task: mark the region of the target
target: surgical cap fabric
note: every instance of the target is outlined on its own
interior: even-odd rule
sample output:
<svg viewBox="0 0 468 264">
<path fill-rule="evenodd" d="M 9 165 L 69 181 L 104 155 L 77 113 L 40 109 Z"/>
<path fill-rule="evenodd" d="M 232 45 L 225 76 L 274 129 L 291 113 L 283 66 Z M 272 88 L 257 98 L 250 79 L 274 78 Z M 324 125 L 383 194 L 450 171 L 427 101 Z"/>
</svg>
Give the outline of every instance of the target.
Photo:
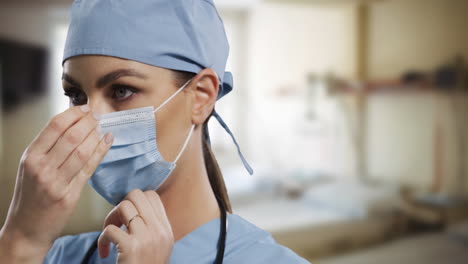
<svg viewBox="0 0 468 264">
<path fill-rule="evenodd" d="M 231 91 L 233 84 L 233 79 L 230 72 L 225 72 L 226 63 L 229 52 L 229 45 L 222 20 L 212 0 L 75 0 L 70 10 L 70 24 L 67 36 L 62 64 L 69 58 L 77 55 L 90 54 L 109 55 L 169 69 L 185 71 L 196 73 L 205 68 L 211 68 L 217 73 L 220 83 L 218 99 Z"/>
</svg>

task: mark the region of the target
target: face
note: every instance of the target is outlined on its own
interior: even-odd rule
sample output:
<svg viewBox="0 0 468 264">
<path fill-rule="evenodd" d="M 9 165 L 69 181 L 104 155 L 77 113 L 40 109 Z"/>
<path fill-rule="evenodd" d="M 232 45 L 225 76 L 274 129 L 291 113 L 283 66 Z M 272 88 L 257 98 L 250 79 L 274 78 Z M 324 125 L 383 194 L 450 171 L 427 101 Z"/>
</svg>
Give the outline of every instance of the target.
<svg viewBox="0 0 468 264">
<path fill-rule="evenodd" d="M 101 114 L 149 106 L 156 108 L 180 88 L 175 85 L 174 73 L 170 70 L 116 57 L 92 55 L 83 55 L 70 58 L 64 63 L 62 82 L 65 95 L 69 97 L 71 106 L 88 104 L 93 111 Z M 194 115 L 194 111 L 197 106 L 198 91 L 196 82 L 192 83 L 196 79 L 202 83 L 202 78 L 194 78 L 190 84 L 155 114 L 157 127 L 157 142 L 164 159 L 168 161 L 173 161 L 177 155 L 186 137 L 191 125 L 198 122 Z"/>
</svg>

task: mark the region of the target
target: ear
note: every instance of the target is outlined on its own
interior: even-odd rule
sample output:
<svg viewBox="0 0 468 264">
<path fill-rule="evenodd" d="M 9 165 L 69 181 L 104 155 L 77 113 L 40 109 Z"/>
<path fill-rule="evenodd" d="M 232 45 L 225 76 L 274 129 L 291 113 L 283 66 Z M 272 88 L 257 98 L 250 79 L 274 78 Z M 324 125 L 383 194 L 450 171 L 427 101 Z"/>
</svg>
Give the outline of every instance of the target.
<svg viewBox="0 0 468 264">
<path fill-rule="evenodd" d="M 194 93 L 193 103 L 192 110 L 192 120 L 193 124 L 198 125 L 203 124 L 208 117 L 211 113 L 214 107 L 218 93 L 219 87 L 219 82 L 217 74 L 214 70 L 209 68 L 205 68 L 196 75 L 193 80 L 196 86 L 192 88 Z"/>
</svg>

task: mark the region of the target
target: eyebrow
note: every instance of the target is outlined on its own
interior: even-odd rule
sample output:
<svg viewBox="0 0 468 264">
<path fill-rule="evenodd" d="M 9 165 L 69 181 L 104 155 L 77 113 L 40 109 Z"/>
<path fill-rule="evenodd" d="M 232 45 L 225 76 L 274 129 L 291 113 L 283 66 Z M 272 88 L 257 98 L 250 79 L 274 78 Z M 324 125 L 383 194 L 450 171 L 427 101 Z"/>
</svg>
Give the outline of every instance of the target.
<svg viewBox="0 0 468 264">
<path fill-rule="evenodd" d="M 141 73 L 140 73 L 133 69 L 119 69 L 108 73 L 101 77 L 96 81 L 96 87 L 101 88 L 107 84 L 118 79 L 122 77 L 129 76 L 136 77 L 142 79 L 147 79 L 147 76 Z M 81 87 L 80 83 L 75 80 L 69 75 L 65 73 L 62 73 L 62 80 L 64 80 L 77 87 L 81 89 Z"/>
</svg>

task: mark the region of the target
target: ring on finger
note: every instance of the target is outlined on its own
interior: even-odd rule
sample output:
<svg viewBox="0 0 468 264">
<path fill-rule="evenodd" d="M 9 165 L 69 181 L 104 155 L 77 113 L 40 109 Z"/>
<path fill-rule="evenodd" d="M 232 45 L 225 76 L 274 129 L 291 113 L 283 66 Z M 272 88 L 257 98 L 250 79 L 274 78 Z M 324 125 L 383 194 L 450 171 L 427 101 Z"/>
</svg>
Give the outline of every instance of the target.
<svg viewBox="0 0 468 264">
<path fill-rule="evenodd" d="M 129 229 L 129 226 L 132 221 L 138 217 L 142 217 L 138 214 L 135 215 L 130 219 L 126 225 L 127 229 Z"/>
</svg>

